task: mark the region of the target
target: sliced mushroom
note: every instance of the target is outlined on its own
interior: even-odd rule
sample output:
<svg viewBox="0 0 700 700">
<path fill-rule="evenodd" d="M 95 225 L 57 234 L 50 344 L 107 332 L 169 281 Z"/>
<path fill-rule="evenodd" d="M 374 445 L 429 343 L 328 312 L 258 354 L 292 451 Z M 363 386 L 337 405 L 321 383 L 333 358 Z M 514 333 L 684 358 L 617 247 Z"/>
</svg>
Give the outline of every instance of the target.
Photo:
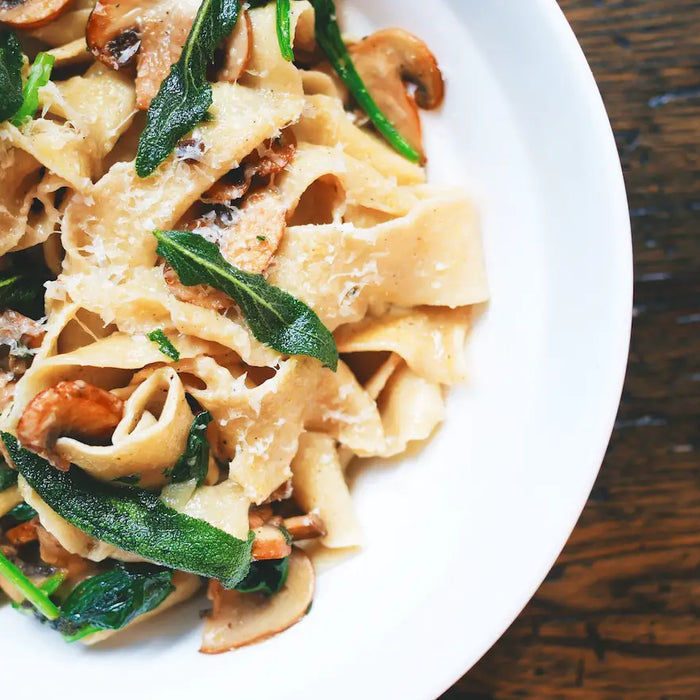
<svg viewBox="0 0 700 700">
<path fill-rule="evenodd" d="M 270 496 L 264 501 L 263 505 L 289 500 L 293 494 L 293 486 L 291 478 L 270 494 Z"/>
<path fill-rule="evenodd" d="M 86 39 L 89 49 L 97 59 L 115 70 L 119 70 L 133 61 L 139 50 L 141 45 L 140 25 L 144 3 L 139 0 L 98 0 L 89 18 L 86 28 Z"/>
<path fill-rule="evenodd" d="M 136 95 L 136 105 L 138 109 L 147 110 L 158 91 L 162 82 L 168 75 L 172 65 L 179 60 L 200 4 L 199 0 L 168 0 L 156 4 L 152 11 L 145 13 L 139 26 L 141 44 L 137 60 Z"/>
<path fill-rule="evenodd" d="M 244 197 L 250 189 L 252 185 L 258 183 L 264 178 L 271 177 L 283 171 L 292 161 L 297 149 L 296 139 L 290 129 L 289 130 L 284 132 L 280 138 L 268 141 L 260 148 L 255 150 L 243 160 L 239 167 L 230 172 L 202 196 L 202 201 L 209 204 L 230 204 Z"/>
<path fill-rule="evenodd" d="M 323 521 L 316 513 L 309 513 L 308 514 L 285 519 L 282 524 L 294 541 L 301 541 L 323 537 L 327 535 L 327 530 Z"/>
<path fill-rule="evenodd" d="M 57 539 L 42 526 L 38 525 L 36 528 L 36 532 L 39 542 L 39 554 L 42 561 L 46 564 L 64 570 L 69 579 L 75 579 L 94 569 L 94 563 L 87 560 L 77 554 L 73 554 L 69 552 L 59 543 Z"/>
<path fill-rule="evenodd" d="M 249 515 L 249 526 L 252 531 L 263 526 L 273 518 L 274 514 L 272 507 L 268 505 L 265 505 L 260 507 L 251 509 Z"/>
<path fill-rule="evenodd" d="M 291 546 L 288 542 L 283 532 L 279 528 L 269 524 L 264 524 L 254 530 L 255 536 L 252 551 L 252 557 L 254 561 L 262 561 L 282 559 L 290 555 L 292 550 Z"/>
<path fill-rule="evenodd" d="M 207 285 L 186 286 L 181 283 L 177 274 L 173 268 L 168 264 L 166 264 L 163 272 L 164 278 L 168 286 L 170 292 L 180 301 L 202 307 L 220 311 L 224 311 L 232 307 L 234 303 L 232 299 L 223 293 Z"/>
<path fill-rule="evenodd" d="M 255 593 L 249 594 L 224 590 L 218 582 L 210 581 L 208 596 L 213 603 L 213 610 L 206 622 L 201 653 L 219 654 L 265 640 L 291 627 L 303 618 L 312 602 L 315 586 L 315 574 L 312 562 L 303 551 L 295 549 L 290 557 L 288 579 L 282 590 L 270 597 Z"/>
<path fill-rule="evenodd" d="M 111 393 L 80 380 L 63 382 L 38 394 L 29 404 L 24 411 L 17 427 L 17 437 L 24 447 L 43 456 L 59 469 L 66 470 L 71 466 L 50 452 L 60 436 L 76 436 L 91 442 L 103 443 L 109 439 L 123 416 L 123 401 Z"/>
<path fill-rule="evenodd" d="M 408 142 L 423 154 L 422 132 L 418 106 L 424 109 L 436 109 L 442 104 L 444 97 L 444 80 L 435 57 L 425 43 L 417 37 L 401 29 L 387 29 L 376 32 L 349 48 L 354 63 L 367 88 L 381 110 Z M 415 97 L 407 87 L 412 85 L 416 87 Z"/>
<path fill-rule="evenodd" d="M 286 229 L 286 208 L 281 197 L 275 190 L 267 189 L 251 194 L 245 201 L 233 223 L 223 234 L 220 244 L 222 254 L 229 263 L 247 272 L 254 273 L 262 273 L 269 265 L 280 244 Z"/>
<path fill-rule="evenodd" d="M 62 14 L 74 0 L 2 0 L 0 4 L 0 23 L 4 23 L 17 28 L 25 30 L 38 28 L 47 24 Z"/>
<path fill-rule="evenodd" d="M 226 42 L 224 64 L 218 75 L 220 81 L 235 83 L 243 75 L 250 61 L 253 47 L 253 27 L 248 12 L 244 10 L 241 15 L 233 32 Z"/>
<path fill-rule="evenodd" d="M 0 315 L 0 345 L 8 345 L 13 349 L 20 345 L 30 349 L 35 349 L 41 346 L 45 333 L 45 329 L 42 324 L 15 311 L 11 310 L 5 310 Z"/>
<path fill-rule="evenodd" d="M 37 517 L 16 526 L 6 532 L 5 536 L 10 545 L 14 547 L 21 547 L 29 543 L 34 542 L 38 539 L 38 534 L 37 529 L 38 521 Z"/>
<path fill-rule="evenodd" d="M 88 46 L 97 59 L 116 70 L 120 70 L 136 61 L 136 85 L 137 107 L 143 110 L 147 109 L 173 65 L 180 57 L 200 5 L 198 0 L 98 0 L 88 22 L 86 34 Z M 247 12 L 242 17 L 233 33 L 229 42 L 221 79 L 234 82 L 245 69 L 250 55 L 252 40 Z"/>
</svg>

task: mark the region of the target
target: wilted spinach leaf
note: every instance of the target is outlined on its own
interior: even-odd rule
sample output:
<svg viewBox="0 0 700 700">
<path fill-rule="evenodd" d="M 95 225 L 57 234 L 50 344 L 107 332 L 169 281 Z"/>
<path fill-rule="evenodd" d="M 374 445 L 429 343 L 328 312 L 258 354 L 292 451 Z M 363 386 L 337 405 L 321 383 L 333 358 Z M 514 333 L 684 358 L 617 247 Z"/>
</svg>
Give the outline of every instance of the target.
<svg viewBox="0 0 700 700">
<path fill-rule="evenodd" d="M 186 449 L 173 468 L 170 473 L 172 483 L 182 483 L 195 479 L 197 488 L 204 483 L 208 472 L 210 447 L 206 434 L 207 427 L 212 420 L 211 413 L 204 411 L 195 417 L 189 432 Z"/>
<path fill-rule="evenodd" d="M 117 630 L 123 628 L 139 616 L 154 610 L 175 590 L 173 583 L 173 571 L 165 569 L 149 564 L 118 564 L 115 569 L 87 579 L 74 589 L 61 608 L 63 617 L 79 628 L 90 627 L 100 630 Z"/>
</svg>

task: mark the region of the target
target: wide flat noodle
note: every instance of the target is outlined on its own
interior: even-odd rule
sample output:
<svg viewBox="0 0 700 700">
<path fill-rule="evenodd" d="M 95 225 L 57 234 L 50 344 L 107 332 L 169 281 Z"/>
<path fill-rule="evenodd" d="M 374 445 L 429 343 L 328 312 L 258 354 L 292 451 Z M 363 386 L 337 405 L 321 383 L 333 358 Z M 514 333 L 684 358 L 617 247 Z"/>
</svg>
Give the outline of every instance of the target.
<svg viewBox="0 0 700 700">
<path fill-rule="evenodd" d="M 270 3 L 263 7 L 249 10 L 249 15 L 252 26 L 253 44 L 245 73 L 241 79 L 241 83 L 250 87 L 277 91 L 297 95 L 303 95 L 303 89 L 300 71 L 291 63 L 284 59 L 280 52 L 276 30 L 277 24 L 275 3 Z M 297 26 L 301 24 L 300 31 L 303 36 L 308 35 L 314 21 L 314 10 L 307 0 L 291 2 L 290 21 L 290 30 L 293 40 L 297 32 Z"/>
<path fill-rule="evenodd" d="M 305 433 L 300 439 L 298 452 L 292 464 L 293 482 L 295 498 L 303 510 L 317 512 L 326 525 L 327 535 L 321 540 L 324 546 L 334 549 L 358 546 L 362 544 L 363 538 L 361 530 L 339 460 L 335 441 L 330 437 L 316 433 Z"/>
<path fill-rule="evenodd" d="M 335 334 L 340 353 L 383 351 L 394 352 L 403 358 L 411 369 L 420 376 L 435 383 L 450 385 L 462 382 L 468 377 L 464 348 L 472 314 L 469 308 L 448 309 L 443 307 L 417 307 L 413 309 L 392 309 L 390 313 L 377 317 L 368 317 L 357 323 L 340 327 Z"/>
<path fill-rule="evenodd" d="M 313 307 L 327 326 L 333 330 L 343 324 L 362 320 L 371 304 L 383 303 L 407 307 L 426 305 L 457 307 L 484 302 L 488 296 L 481 246 L 473 209 L 460 193 L 448 194 L 421 202 L 408 215 L 370 229 L 360 229 L 348 224 L 292 227 L 288 230 L 269 276 L 271 282 L 289 291 Z"/>
</svg>

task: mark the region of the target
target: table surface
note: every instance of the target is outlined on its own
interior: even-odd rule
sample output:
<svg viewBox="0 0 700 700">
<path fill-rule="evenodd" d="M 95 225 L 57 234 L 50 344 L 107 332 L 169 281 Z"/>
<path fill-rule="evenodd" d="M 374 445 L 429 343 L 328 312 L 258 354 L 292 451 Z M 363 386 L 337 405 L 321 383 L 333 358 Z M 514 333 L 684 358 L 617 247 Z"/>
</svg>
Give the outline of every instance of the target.
<svg viewBox="0 0 700 700">
<path fill-rule="evenodd" d="M 629 370 L 620 413 L 601 475 L 571 540 L 539 592 L 504 637 L 469 674 L 444 696 L 443 700 L 503 700 L 514 698 L 581 700 L 700 700 L 700 331 L 700 32 L 700 0 L 559 0 L 583 46 L 609 110 L 625 172 L 632 216 L 635 258 L 635 314 Z"/>
</svg>

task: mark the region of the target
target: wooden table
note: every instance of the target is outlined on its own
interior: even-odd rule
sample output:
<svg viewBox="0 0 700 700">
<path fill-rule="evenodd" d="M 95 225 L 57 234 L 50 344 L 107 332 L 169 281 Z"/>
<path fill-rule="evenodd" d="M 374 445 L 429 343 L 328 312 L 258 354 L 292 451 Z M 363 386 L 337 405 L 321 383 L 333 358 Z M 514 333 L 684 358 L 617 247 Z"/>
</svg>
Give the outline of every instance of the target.
<svg viewBox="0 0 700 700">
<path fill-rule="evenodd" d="M 444 700 L 505 700 L 513 698 L 581 700 L 700 700 L 700 0 L 560 0 L 593 68 L 610 113 L 626 175 L 632 217 L 636 263 L 635 314 L 630 364 L 622 405 L 605 463 L 588 505 L 565 551 L 530 605 L 503 638 L 463 680 L 444 696 Z"/>
</svg>

